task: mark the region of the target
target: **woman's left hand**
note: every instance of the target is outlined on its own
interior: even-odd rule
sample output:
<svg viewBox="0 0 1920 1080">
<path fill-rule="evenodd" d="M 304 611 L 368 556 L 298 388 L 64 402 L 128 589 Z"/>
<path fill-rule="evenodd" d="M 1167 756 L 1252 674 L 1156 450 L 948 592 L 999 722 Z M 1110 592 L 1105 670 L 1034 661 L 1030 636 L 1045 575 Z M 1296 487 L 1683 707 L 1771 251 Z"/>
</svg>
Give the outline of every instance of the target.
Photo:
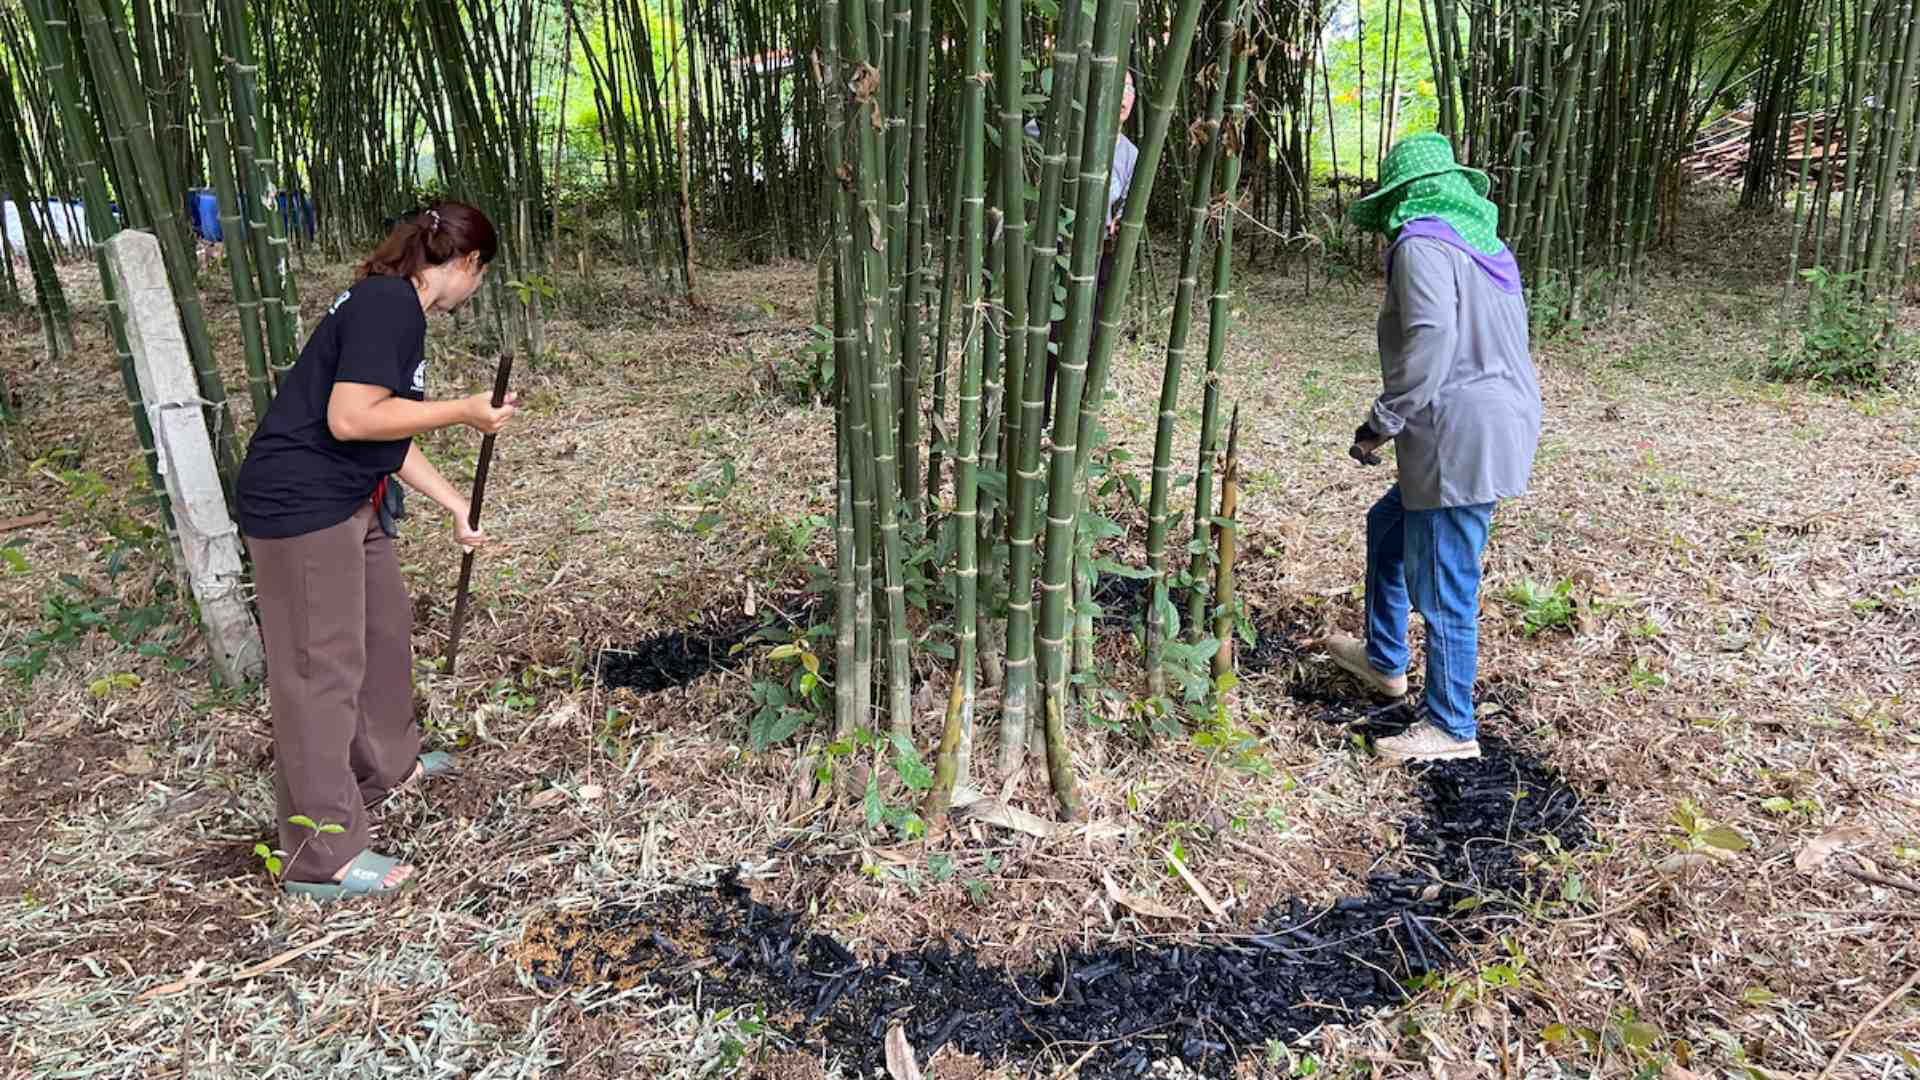
<svg viewBox="0 0 1920 1080">
<path fill-rule="evenodd" d="M 463 501 L 458 505 L 450 508 L 454 517 L 454 538 L 464 549 L 470 552 L 489 543 L 490 539 L 483 530 L 470 527 L 469 523 L 471 514 L 470 504 Z"/>
<path fill-rule="evenodd" d="M 461 520 L 456 523 L 455 530 L 455 539 L 466 551 L 471 552 L 490 543 L 491 539 L 483 530 L 471 529 L 465 520 Z"/>
</svg>

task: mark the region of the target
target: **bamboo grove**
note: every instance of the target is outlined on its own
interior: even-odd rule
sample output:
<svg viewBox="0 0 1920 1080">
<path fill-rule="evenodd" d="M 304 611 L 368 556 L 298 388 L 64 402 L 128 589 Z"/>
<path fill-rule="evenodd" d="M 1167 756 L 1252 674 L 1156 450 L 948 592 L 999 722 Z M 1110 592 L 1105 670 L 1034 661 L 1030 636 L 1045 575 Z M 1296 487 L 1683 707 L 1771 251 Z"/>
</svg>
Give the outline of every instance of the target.
<svg viewBox="0 0 1920 1080">
<path fill-rule="evenodd" d="M 954 103 L 928 82 L 928 10 L 914 0 L 829 4 L 821 11 L 821 78 L 829 93 L 827 162 L 834 181 L 832 266 L 837 417 L 837 706 L 842 732 L 884 719 L 898 741 L 911 738 L 916 679 L 950 688 L 930 811 L 936 815 L 984 769 L 976 759 L 981 682 L 998 691 L 996 775 L 1039 756 L 1064 814 L 1078 813 L 1069 740 L 1103 675 L 1092 654 L 1093 588 L 1102 575 L 1143 576 L 1150 593 L 1140 634 L 1150 707 L 1163 717 L 1232 687 L 1236 407 L 1226 419 L 1218 380 L 1230 318 L 1235 225 L 1245 219 L 1284 239 L 1307 225 L 1315 87 L 1330 98 L 1324 13 L 1291 5 L 1065 3 L 1051 20 L 1018 3 L 965 6 L 948 48 L 963 57 Z M 1778 1 L 1758 10 L 1719 9 L 1699 0 L 1464 5 L 1412 5 L 1431 61 L 1438 127 L 1494 178 L 1504 231 L 1529 276 L 1535 319 L 1549 328 L 1636 302 L 1681 195 L 1681 166 L 1718 103 L 1771 79 L 1775 115 L 1803 112 L 1813 83 L 1793 57 L 1819 27 L 1857 27 L 1846 132 L 1867 141 L 1863 165 L 1823 170 L 1822 207 L 1841 193 L 1840 256 L 1873 289 L 1904 279 L 1883 241 L 1911 230 L 1888 226 L 1914 139 L 1911 1 L 1830 5 L 1823 24 Z M 1159 191 L 1179 250 L 1148 499 L 1145 566 L 1134 566 L 1091 491 L 1103 444 L 1099 421 L 1146 216 Z M 1097 274 L 1103 231 L 1074 224 L 1102 220 L 1121 71 L 1131 69 L 1145 86 L 1139 167 L 1106 273 Z M 1408 4 L 1390 4 L 1376 70 L 1385 73 L 1377 113 L 1358 102 L 1358 170 L 1403 134 L 1398 90 Z M 1173 438 L 1197 304 L 1205 296 L 1207 324 L 1198 445 L 1190 473 L 1175 463 Z M 928 168 L 927 99 L 960 139 L 940 170 Z M 931 551 L 943 590 L 932 602 L 907 599 L 918 552 Z M 1160 162 L 1174 114 L 1189 126 L 1189 160 Z M 940 253 L 920 215 L 942 196 L 951 213 Z M 1752 175 L 1800 189 L 1771 170 L 1758 146 Z M 1175 511 L 1171 491 L 1192 484 L 1191 506 Z M 1335 166 L 1334 219 L 1344 200 Z"/>
<path fill-rule="evenodd" d="M 533 340 L 557 265 L 588 276 L 597 252 L 655 269 L 661 287 L 697 298 L 698 235 L 750 258 L 814 256 L 830 230 L 818 11 L 790 0 L 384 0 L 277 5 L 250 0 L 14 0 L 0 9 L 0 184 L 17 206 L 55 207 L 66 228 L 29 213 L 0 259 L 0 304 L 34 297 L 51 355 L 68 347 L 73 332 L 56 269 L 91 229 L 90 186 L 121 207 L 112 224 L 152 227 L 144 184 L 184 231 L 186 192 L 210 189 L 249 249 L 226 268 L 239 306 L 250 403 L 260 408 L 298 341 L 296 268 L 311 249 L 341 260 L 434 190 L 458 191 L 508 225 L 508 270 L 490 292 L 495 323 Z M 1636 298 L 1683 189 L 1682 163 L 1710 118 L 1731 110 L 1751 112 L 1741 198 L 1747 206 L 1796 206 L 1808 265 L 1828 266 L 1882 292 L 1902 280 L 1909 259 L 1914 116 L 1913 16 L 1903 0 L 1256 0 L 1250 11 L 1242 253 L 1256 259 L 1367 261 L 1337 219 L 1395 137 L 1428 123 L 1453 137 L 1462 158 L 1496 176 L 1495 196 L 1544 323 L 1595 318 Z M 923 69 L 930 90 L 907 121 L 924 135 L 914 166 L 950 182 L 908 209 L 913 230 L 951 237 L 954 165 L 964 156 L 967 4 L 950 4 L 886 39 Z M 1130 66 L 1148 95 L 1180 14 L 1179 0 L 1143 0 L 1129 34 Z M 1180 219 L 1191 165 L 1176 153 L 1148 214 L 1156 225 Z M 1176 130 L 1204 121 L 1208 94 L 1181 78 L 1171 98 Z M 1173 246 L 1148 235 L 1144 285 L 1161 295 Z M 1019 6 L 1029 44 L 1057 17 L 1049 0 Z M 97 158 L 76 149 L 71 127 L 100 149 Z M 49 52 L 49 33 L 73 53 L 72 63 Z M 941 243 L 921 268 L 950 261 Z M 1015 15 L 989 3 L 994 27 Z"/>
<path fill-rule="evenodd" d="M 912 738 L 914 679 L 929 676 L 922 623 L 946 615 L 934 655 L 951 689 L 929 810 L 935 816 L 984 769 L 975 762 L 981 678 L 999 689 L 996 773 L 1010 773 L 1037 754 L 1065 814 L 1079 812 L 1068 734 L 1094 681 L 1092 589 L 1100 573 L 1156 578 L 1156 658 L 1164 660 L 1181 623 L 1167 589 L 1177 580 L 1199 614 L 1176 653 L 1203 663 L 1222 651 L 1209 612 L 1231 609 L 1229 569 L 1210 604 L 1207 529 L 1195 536 L 1195 573 L 1162 559 L 1156 573 L 1111 563 L 1103 540 L 1119 531 L 1090 499 L 1109 375 L 1120 347 L 1137 256 L 1179 98 L 1199 70 L 1210 119 L 1171 145 L 1194 147 L 1193 188 L 1200 206 L 1186 242 L 1185 268 L 1199 260 L 1205 220 L 1215 221 L 1208 370 L 1217 371 L 1224 349 L 1232 265 L 1230 239 L 1244 126 L 1251 4 L 1219 5 L 1204 36 L 1201 0 L 1174 8 L 1147 78 L 1135 168 L 1120 219 L 1108 228 L 1110 179 L 1140 8 L 1131 0 L 1062 5 L 1057 19 L 1035 19 L 1014 0 L 993 8 L 980 0 L 965 14 L 958 147 L 943 178 L 927 162 L 929 2 L 906 0 L 889 4 L 828 3 L 821 8 L 822 78 L 830 93 L 827 158 L 835 184 L 832 207 L 839 524 L 836 556 L 838 712 L 842 733 L 881 716 L 898 740 Z M 939 602 L 918 610 L 907 601 L 908 554 L 931 540 L 944 588 Z M 1209 389 L 1199 450 L 1201 483 L 1193 520 L 1216 521 L 1209 477 L 1220 439 L 1216 393 Z M 955 210 L 938 276 L 921 209 L 943 189 Z M 1154 498 L 1164 507 L 1172 463 L 1156 459 Z M 1159 459 L 1170 454 L 1174 410 L 1162 411 Z M 1180 344 L 1170 354 L 1166 393 L 1178 395 Z M 921 410 L 932 420 L 922 479 Z M 1212 64 L 1189 64 L 1197 40 L 1206 43 Z M 1230 552 L 1231 523 L 1222 519 L 1220 552 Z"/>
<path fill-rule="evenodd" d="M 353 256 L 425 199 L 443 191 L 479 203 L 503 228 L 505 272 L 492 275 L 472 330 L 540 353 L 543 318 L 563 278 L 590 286 L 600 259 L 643 269 L 661 298 L 698 305 L 702 259 L 817 259 L 835 415 L 835 709 L 842 732 L 868 727 L 912 737 L 916 687 L 949 689 L 932 809 L 986 776 L 1042 761 L 1066 813 L 1077 806 L 1069 746 L 1099 688 L 1093 629 L 1101 581 L 1141 580 L 1147 597 L 1136 644 L 1158 720 L 1231 687 L 1233 594 L 1236 404 L 1219 396 L 1238 273 L 1262 263 L 1296 268 L 1302 286 L 1376 269 L 1377 249 L 1340 224 L 1396 137 L 1433 127 L 1449 135 L 1464 162 L 1486 170 L 1541 328 L 1593 320 L 1637 302 L 1690 186 L 1689 161 L 1733 147 L 1743 205 L 1790 215 L 1796 231 L 1783 285 L 1816 267 L 1869 296 L 1896 295 L 1910 280 L 1920 142 L 1920 16 L 1913 0 L 1208 0 L 354 0 L 0 0 L 0 191 L 20 212 L 0 241 L 0 309 L 34 309 L 52 362 L 70 362 L 77 334 L 61 275 L 94 260 L 130 422 L 156 462 L 100 245 L 121 227 L 158 235 L 220 463 L 230 482 L 249 418 L 265 410 L 302 342 L 302 275 Z M 1151 463 L 1114 454 L 1101 427 L 1117 359 L 1148 349 L 1161 374 Z M 1104 222 L 1117 132 L 1139 149 L 1117 229 Z M 185 209 L 194 198 L 214 206 L 223 257 L 210 262 Z M 1133 490 L 1146 524 L 1138 543 L 1106 516 L 1117 492 Z M 0 372 L 0 422 L 12 421 L 21 373 Z M 217 282 L 233 298 L 214 327 L 202 294 Z M 1199 424 L 1182 439 L 1174 420 L 1196 410 Z M 1129 79 L 1139 105 L 1120 120 Z"/>
</svg>

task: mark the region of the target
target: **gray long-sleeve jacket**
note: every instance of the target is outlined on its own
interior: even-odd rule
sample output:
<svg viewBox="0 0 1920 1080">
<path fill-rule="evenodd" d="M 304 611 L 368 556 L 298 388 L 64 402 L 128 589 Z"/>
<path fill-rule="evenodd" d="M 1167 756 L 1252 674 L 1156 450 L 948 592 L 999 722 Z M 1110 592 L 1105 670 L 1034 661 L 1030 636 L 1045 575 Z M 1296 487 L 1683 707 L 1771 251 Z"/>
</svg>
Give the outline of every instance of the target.
<svg viewBox="0 0 1920 1080">
<path fill-rule="evenodd" d="M 1521 495 L 1527 490 L 1541 426 L 1542 400 L 1529 350 L 1527 314 L 1523 297 L 1498 288 L 1466 253 L 1431 237 L 1405 237 L 1393 250 L 1389 282 L 1377 329 L 1384 390 L 1372 407 L 1368 425 L 1377 433 L 1395 439 L 1402 502 L 1409 511 L 1478 504 Z"/>
<path fill-rule="evenodd" d="M 1138 148 L 1123 132 L 1117 135 L 1109 176 L 1109 193 L 1107 209 L 1107 221 L 1115 221 L 1130 190 L 1139 154 Z M 1041 133 L 1037 121 L 1030 120 L 1025 123 L 1025 132 L 1034 139 L 1040 138 Z"/>
</svg>

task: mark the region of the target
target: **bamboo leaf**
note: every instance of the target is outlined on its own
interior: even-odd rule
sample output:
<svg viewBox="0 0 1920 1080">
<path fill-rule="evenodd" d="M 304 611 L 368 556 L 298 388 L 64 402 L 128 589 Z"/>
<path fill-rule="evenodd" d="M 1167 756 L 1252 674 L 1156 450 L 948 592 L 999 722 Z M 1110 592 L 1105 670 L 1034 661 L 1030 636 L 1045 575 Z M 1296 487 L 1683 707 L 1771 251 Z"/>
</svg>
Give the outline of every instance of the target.
<svg viewBox="0 0 1920 1080">
<path fill-rule="evenodd" d="M 1700 834 L 1701 841 L 1711 847 L 1730 852 L 1745 851 L 1751 847 L 1751 841 L 1729 825 L 1717 825 Z"/>
<path fill-rule="evenodd" d="M 896 751 L 895 768 L 904 783 L 910 790 L 920 791 L 929 790 L 933 784 L 933 772 L 924 762 L 908 738 L 904 734 L 894 733 L 893 741 Z"/>
</svg>

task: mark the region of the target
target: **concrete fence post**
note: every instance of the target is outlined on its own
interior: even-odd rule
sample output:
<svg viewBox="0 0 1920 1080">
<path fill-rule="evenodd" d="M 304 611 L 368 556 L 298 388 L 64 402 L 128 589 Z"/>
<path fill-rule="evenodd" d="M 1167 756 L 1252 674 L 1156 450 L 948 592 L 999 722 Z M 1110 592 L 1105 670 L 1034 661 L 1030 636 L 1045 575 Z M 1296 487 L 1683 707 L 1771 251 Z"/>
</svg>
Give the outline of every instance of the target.
<svg viewBox="0 0 1920 1080">
<path fill-rule="evenodd" d="M 199 607 L 215 666 L 229 686 L 260 678 L 265 668 L 262 642 L 247 601 L 240 535 L 228 512 L 177 307 L 172 297 L 158 240 L 149 232 L 123 229 L 105 244 L 116 291 L 126 311 L 127 333 L 139 385 L 151 421 L 160 468 L 178 528 L 179 558 Z"/>
</svg>

